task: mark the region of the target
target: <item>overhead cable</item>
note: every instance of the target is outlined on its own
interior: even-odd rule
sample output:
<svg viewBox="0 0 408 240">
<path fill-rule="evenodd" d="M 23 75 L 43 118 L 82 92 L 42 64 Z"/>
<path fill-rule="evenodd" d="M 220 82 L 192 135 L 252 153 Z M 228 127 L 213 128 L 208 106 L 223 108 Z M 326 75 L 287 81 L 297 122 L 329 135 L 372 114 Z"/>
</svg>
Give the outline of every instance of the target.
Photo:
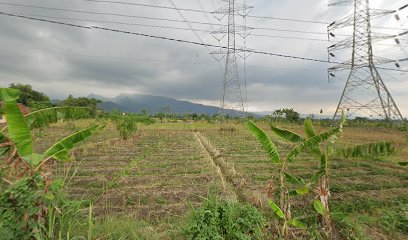
<svg viewBox="0 0 408 240">
<path fill-rule="evenodd" d="M 161 36 L 141 33 L 110 28 L 94 26 L 86 26 L 68 23 L 38 18 L 21 15 L 4 12 L 0 10 L 0 15 L 8 16 L 13 17 L 25 19 L 35 21 L 45 22 L 49 23 L 74 27 L 91 30 L 94 29 L 105 31 L 132 35 L 158 39 L 171 41 L 190 44 L 195 45 L 211 47 L 226 49 L 228 49 L 227 47 L 210 44 L 207 44 L 193 41 Z M 317 62 L 324 63 L 338 63 L 336 62 L 330 62 L 326 60 L 304 57 L 289 55 L 270 52 L 251 50 L 253 49 L 237 49 L 239 48 L 233 50 L 239 50 L 243 52 L 253 53 L 262 55 L 266 55 L 278 57 L 285 58 L 300 60 Z M 395 71 L 402 72 L 408 72 L 408 71 L 388 68 L 378 68 L 378 69 Z"/>
<path fill-rule="evenodd" d="M 1 2 L 0 0 L 0 5 L 12 6 L 29 8 L 49 10 L 75 13 L 95 15 L 101 15 L 118 17 L 133 18 L 153 20 L 175 22 L 184 23 L 184 21 L 182 20 L 167 18 L 151 17 L 147 16 L 133 15 L 117 13 L 107 12 L 97 12 L 93 11 L 79 10 L 60 8 L 43 6 L 23 4 L 14 3 L 6 2 Z M 293 32 L 315 34 L 328 34 L 321 32 L 310 32 L 297 30 L 269 28 L 265 27 L 248 26 L 249 28 L 254 29 L 265 30 L 278 31 Z M 246 17 L 252 17 L 267 18 L 271 19 L 292 21 L 303 22 L 321 23 L 328 24 L 324 22 L 302 20 L 298 19 L 282 18 L 273 17 L 253 16 L 249 15 Z M 190 23 L 197 24 L 206 25 L 225 26 L 225 24 L 215 23 L 209 23 L 197 21 L 190 21 Z M 390 27 L 374 27 L 377 28 L 387 29 L 408 30 L 406 29 L 402 29 Z M 205 13 L 209 13 L 211 12 L 200 10 L 196 10 Z M 178 10 L 172 7 L 165 7 L 175 10 Z M 126 23 L 119 23 L 123 25 L 126 25 Z M 56 16 L 51 18 L 57 18 Z"/>
</svg>

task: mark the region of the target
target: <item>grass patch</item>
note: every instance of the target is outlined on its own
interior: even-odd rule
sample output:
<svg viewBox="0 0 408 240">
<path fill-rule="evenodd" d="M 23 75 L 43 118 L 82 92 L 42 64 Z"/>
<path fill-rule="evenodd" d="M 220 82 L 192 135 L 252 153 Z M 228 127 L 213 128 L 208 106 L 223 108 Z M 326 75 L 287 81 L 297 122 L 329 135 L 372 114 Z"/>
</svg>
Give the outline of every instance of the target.
<svg viewBox="0 0 408 240">
<path fill-rule="evenodd" d="M 209 197 L 201 208 L 193 211 L 189 220 L 185 233 L 189 239 L 263 239 L 266 223 L 264 218 L 260 212 L 254 207 L 248 204 L 244 205 L 237 203 L 225 201 L 221 201 L 214 197 Z"/>
</svg>

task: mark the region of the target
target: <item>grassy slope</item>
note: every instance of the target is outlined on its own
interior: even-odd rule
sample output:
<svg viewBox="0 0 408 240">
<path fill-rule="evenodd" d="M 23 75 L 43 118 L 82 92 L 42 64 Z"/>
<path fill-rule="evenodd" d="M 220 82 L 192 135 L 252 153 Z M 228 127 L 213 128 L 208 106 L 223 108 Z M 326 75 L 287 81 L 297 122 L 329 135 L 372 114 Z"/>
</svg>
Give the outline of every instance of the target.
<svg viewBox="0 0 408 240">
<path fill-rule="evenodd" d="M 189 209 L 189 205 L 199 205 L 210 189 L 218 193 L 222 193 L 220 180 L 214 168 L 209 162 L 193 135 L 194 130 L 200 131 L 222 154 L 229 167 L 233 168 L 235 173 L 232 177 L 239 183 L 238 188 L 246 194 L 248 200 L 259 205 L 264 204 L 265 194 L 264 189 L 271 176 L 276 176 L 277 171 L 270 162 L 254 137 L 246 129 L 244 125 L 231 125 L 236 131 L 220 131 L 220 126 L 202 123 L 188 124 L 178 123 L 143 126 L 133 139 L 123 142 L 119 140 L 108 140 L 117 138 L 117 132 L 109 127 L 102 133 L 90 140 L 85 148 L 76 152 L 80 162 L 77 174 L 73 180 L 69 191 L 73 197 L 91 199 L 96 203 L 95 213 L 100 216 L 112 216 L 117 220 L 108 219 L 98 224 L 101 236 L 107 236 L 109 229 L 126 232 L 127 224 L 117 224 L 124 221 L 123 215 L 135 220 L 127 227 L 137 230 L 125 236 L 133 234 L 146 239 L 172 238 L 179 233 Z M 382 239 L 403 239 L 407 237 L 408 183 L 408 170 L 395 164 L 396 161 L 407 160 L 408 147 L 407 142 L 407 133 L 387 129 L 375 128 L 366 129 L 354 128 L 346 129 L 343 137 L 339 142 L 343 144 L 358 144 L 375 141 L 388 140 L 399 146 L 397 155 L 383 159 L 350 160 L 333 159 L 330 166 L 332 194 L 331 207 L 336 221 L 343 235 L 353 238 Z M 291 164 L 290 172 L 298 176 L 308 177 L 317 166 L 317 162 L 312 156 L 302 155 L 297 161 Z M 39 140 L 58 138 L 67 134 L 74 126 L 64 123 L 52 127 L 51 133 L 38 133 L 38 148 L 44 148 L 48 143 Z M 311 200 L 310 197 L 297 201 L 293 207 L 296 214 L 312 213 L 311 208 L 307 203 Z M 278 139 L 274 138 L 282 155 L 287 153 L 289 146 Z M 302 125 L 285 125 L 292 130 L 302 134 Z M 116 216 L 123 220 L 118 221 Z"/>
</svg>

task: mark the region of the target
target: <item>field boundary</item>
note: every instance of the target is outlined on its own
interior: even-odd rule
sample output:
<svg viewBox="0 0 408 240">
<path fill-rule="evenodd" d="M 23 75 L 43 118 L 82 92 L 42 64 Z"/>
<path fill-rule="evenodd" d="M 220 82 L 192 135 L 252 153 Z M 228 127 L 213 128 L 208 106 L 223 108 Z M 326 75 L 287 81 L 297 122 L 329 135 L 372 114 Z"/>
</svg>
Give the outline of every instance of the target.
<svg viewBox="0 0 408 240">
<path fill-rule="evenodd" d="M 231 167 L 229 167 L 222 155 L 217 148 L 212 145 L 210 141 L 205 138 L 200 132 L 193 132 L 194 136 L 198 142 L 206 152 L 212 163 L 212 165 L 216 167 L 218 175 L 219 175 L 223 184 L 227 190 L 231 190 L 234 194 L 236 199 L 243 202 L 248 202 L 246 197 L 240 188 L 240 183 L 234 177 L 236 174 L 235 170 Z"/>
</svg>

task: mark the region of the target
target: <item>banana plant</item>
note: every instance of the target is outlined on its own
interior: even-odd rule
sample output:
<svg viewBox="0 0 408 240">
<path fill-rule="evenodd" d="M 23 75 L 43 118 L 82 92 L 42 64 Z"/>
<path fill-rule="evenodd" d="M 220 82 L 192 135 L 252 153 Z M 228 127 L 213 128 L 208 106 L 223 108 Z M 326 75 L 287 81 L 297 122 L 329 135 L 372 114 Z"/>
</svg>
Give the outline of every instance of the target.
<svg viewBox="0 0 408 240">
<path fill-rule="evenodd" d="M 7 125 L 0 133 L 0 153 L 3 155 L 10 151 L 11 147 L 15 148 L 15 153 L 13 157 L 20 158 L 29 165 L 30 169 L 35 172 L 39 170 L 45 163 L 51 159 L 61 161 L 69 159 L 69 151 L 77 144 L 92 136 L 96 131 L 102 127 L 101 125 L 92 125 L 65 138 L 57 142 L 42 154 L 36 153 L 34 150 L 33 141 L 30 130 L 37 127 L 41 127 L 57 121 L 62 118 L 78 118 L 87 114 L 87 110 L 83 108 L 68 107 L 60 108 L 53 108 L 45 109 L 30 113 L 24 116 L 20 110 L 16 101 L 19 97 L 20 92 L 16 89 L 0 88 L 0 98 L 3 102 L 3 107 L 2 111 L 7 121 Z"/>
<path fill-rule="evenodd" d="M 391 144 L 392 143 L 384 142 L 372 143 L 345 148 L 341 148 L 337 150 L 334 149 L 334 144 L 342 132 L 345 122 L 344 113 L 338 127 L 319 134 L 317 134 L 311 121 L 308 117 L 304 123 L 305 138 L 287 130 L 281 129 L 271 125 L 271 128 L 274 133 L 285 140 L 293 143 L 297 143 L 297 146 L 290 151 L 287 156 L 287 161 L 291 162 L 300 154 L 304 152 L 313 153 L 319 161 L 320 165 L 318 170 L 309 180 L 306 184 L 303 179 L 293 177 L 288 177 L 292 183 L 299 185 L 304 192 L 308 192 L 311 187 L 318 182 L 317 194 L 318 194 L 317 198 L 313 201 L 313 208 L 321 215 L 322 225 L 326 233 L 330 234 L 331 230 L 331 222 L 329 204 L 330 193 L 328 168 L 329 164 L 329 159 L 333 156 L 346 158 L 353 157 L 365 157 L 391 154 L 395 150 Z M 299 194 L 299 191 L 293 192 L 291 193 Z"/>
<path fill-rule="evenodd" d="M 37 127 L 42 127 L 62 119 L 74 119 L 82 117 L 87 114 L 87 110 L 82 108 L 72 108 L 70 107 L 45 109 L 30 113 L 24 116 L 21 111 L 16 101 L 19 97 L 20 91 L 13 89 L 0 88 L 0 97 L 2 104 L 1 114 L 6 118 L 6 126 L 0 132 L 0 158 L 3 172 L 0 180 L 7 183 L 6 191 L 2 192 L 0 196 L 3 201 L 19 207 L 8 207 L 5 213 L 3 210 L 3 216 L 12 216 L 19 221 L 17 227 L 12 226 L 9 230 L 6 225 L 6 232 L 10 231 L 16 239 L 20 239 L 19 234 L 30 236 L 30 238 L 37 238 L 33 236 L 43 230 L 39 227 L 46 221 L 44 217 L 48 214 L 51 208 L 59 212 L 59 207 L 49 202 L 55 198 L 55 193 L 51 188 L 53 182 L 46 173 L 44 165 L 50 160 L 64 161 L 70 158 L 69 152 L 76 145 L 93 135 L 102 125 L 92 125 L 67 137 L 59 141 L 42 153 L 35 153 L 32 139 L 31 130 Z M 22 186 L 31 195 L 35 193 L 36 197 L 30 200 L 18 190 Z M 26 209 L 25 205 L 29 205 Z"/>
<path fill-rule="evenodd" d="M 281 158 L 277 149 L 273 142 L 265 132 L 254 124 L 253 122 L 249 121 L 247 124 L 248 129 L 253 133 L 260 143 L 262 147 L 267 153 L 269 158 L 273 164 L 279 165 L 280 169 L 279 171 L 280 191 L 280 207 L 274 203 L 271 199 L 268 201 L 269 205 L 273 211 L 280 221 L 283 221 L 280 231 L 279 230 L 280 239 L 285 239 L 288 235 L 288 226 L 300 228 L 306 228 L 306 225 L 302 223 L 298 220 L 292 219 L 291 212 L 290 208 L 291 208 L 289 195 L 289 191 L 286 182 L 300 181 L 290 174 L 286 173 L 287 163 L 285 158 L 281 159 Z M 294 134 L 290 134 L 287 130 L 286 132 L 282 131 L 280 133 L 293 141 L 300 142 L 304 140 L 298 136 Z M 301 189 L 294 189 L 300 194 L 306 193 Z"/>
<path fill-rule="evenodd" d="M 282 226 L 281 227 L 279 235 L 280 235 L 278 239 L 285 239 L 285 237 L 287 234 L 288 225 L 289 226 L 295 227 L 297 228 L 306 229 L 307 227 L 305 224 L 300 221 L 296 219 L 288 219 L 281 209 L 276 205 L 273 201 L 269 200 L 268 203 L 270 207 L 274 213 L 274 215 L 278 217 L 279 220 L 283 222 Z"/>
<path fill-rule="evenodd" d="M 317 198 L 325 210 L 317 212 L 322 213 L 322 223 L 325 229 L 327 229 L 330 233 L 330 228 L 331 224 L 329 208 L 329 198 L 330 194 L 329 189 L 328 166 L 328 160 L 333 151 L 333 145 L 339 134 L 341 134 L 345 120 L 343 117 L 339 127 L 327 131 L 319 134 L 317 134 L 310 119 L 308 117 L 304 123 L 304 128 L 306 137 L 304 138 L 290 131 L 271 125 L 272 131 L 278 136 L 286 141 L 297 144 L 296 147 L 291 150 L 286 157 L 287 162 L 291 162 L 300 154 L 304 152 L 309 152 L 316 156 L 320 161 L 319 170 L 306 182 L 302 179 L 291 176 L 287 174 L 287 178 L 292 180 L 291 182 L 299 186 L 298 191 L 291 191 L 292 194 L 308 193 L 311 187 L 318 182 Z M 317 202 L 318 201 L 314 201 L 314 205 L 316 210 Z"/>
</svg>

